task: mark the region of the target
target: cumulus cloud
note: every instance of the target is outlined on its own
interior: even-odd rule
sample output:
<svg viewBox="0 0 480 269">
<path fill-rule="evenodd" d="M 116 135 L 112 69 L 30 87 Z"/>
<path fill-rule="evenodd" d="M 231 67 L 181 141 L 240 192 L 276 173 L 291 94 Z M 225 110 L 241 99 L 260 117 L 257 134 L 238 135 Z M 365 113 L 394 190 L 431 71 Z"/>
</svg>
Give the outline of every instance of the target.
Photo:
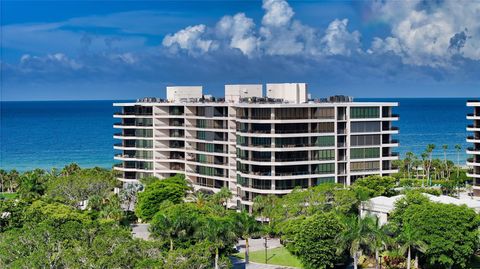
<svg viewBox="0 0 480 269">
<path fill-rule="evenodd" d="M 20 66 L 26 70 L 41 69 L 40 71 L 44 70 L 49 67 L 57 67 L 70 69 L 75 70 L 82 68 L 82 65 L 73 59 L 71 59 L 63 53 L 57 53 L 53 54 L 48 54 L 42 57 L 40 56 L 32 56 L 28 54 L 22 55 L 20 59 Z"/>
<path fill-rule="evenodd" d="M 324 36 L 316 29 L 294 19 L 294 12 L 286 0 L 264 0 L 262 7 L 265 11 L 258 29 L 256 29 L 254 21 L 243 13 L 239 13 L 233 16 L 224 16 L 216 25 L 215 30 L 210 30 L 204 25 L 190 26 L 175 33 L 166 36 L 161 44 L 175 52 L 182 50 L 195 55 L 211 52 L 221 47 L 229 49 L 238 49 L 245 55 L 249 57 L 265 55 L 278 56 L 285 56 L 300 55 L 307 56 L 350 55 L 354 52 L 360 51 L 360 35 L 359 31 L 349 32 L 347 28 L 349 20 L 345 19 L 332 21 L 326 30 Z"/>
<path fill-rule="evenodd" d="M 243 13 L 239 13 L 233 16 L 225 16 L 217 23 L 216 28 L 218 35 L 225 38 L 229 39 L 229 47 L 239 49 L 244 55 L 250 56 L 256 51 L 258 44 L 257 38 L 254 34 L 255 22 L 254 24 L 253 19 L 249 18 Z"/>
<path fill-rule="evenodd" d="M 262 24 L 267 27 L 283 27 L 288 25 L 293 17 L 294 13 L 292 9 L 286 1 L 278 0 L 264 0 L 262 6 L 266 12 L 262 20 Z"/>
<path fill-rule="evenodd" d="M 360 44 L 360 33 L 357 31 L 351 32 L 347 31 L 348 19 L 339 20 L 337 19 L 331 22 L 326 31 L 325 35 L 321 40 L 324 45 L 324 50 L 326 54 L 333 55 L 349 55 L 353 52 L 359 50 Z"/>
<path fill-rule="evenodd" d="M 453 56 L 459 54 L 468 59 L 475 60 L 480 60 L 480 22 L 479 18 L 480 10 L 480 2 L 467 0 L 455 1 L 426 1 L 416 0 L 414 1 L 386 1 L 373 7 L 377 12 L 383 14 L 383 18 L 391 25 L 391 36 L 384 38 L 376 38 L 372 45 L 371 52 L 376 53 L 392 52 L 402 57 L 404 63 L 416 65 L 423 65 L 435 67 L 446 67 Z M 467 37 L 466 31 L 475 33 Z"/>
<path fill-rule="evenodd" d="M 206 28 L 206 26 L 202 24 L 199 25 L 189 26 L 183 29 L 172 35 L 167 35 L 163 40 L 162 44 L 166 47 L 171 48 L 175 50 L 182 49 L 187 51 L 190 53 L 195 54 L 208 52 L 211 49 L 215 49 L 216 47 L 213 40 L 205 39 L 203 38 Z"/>
</svg>

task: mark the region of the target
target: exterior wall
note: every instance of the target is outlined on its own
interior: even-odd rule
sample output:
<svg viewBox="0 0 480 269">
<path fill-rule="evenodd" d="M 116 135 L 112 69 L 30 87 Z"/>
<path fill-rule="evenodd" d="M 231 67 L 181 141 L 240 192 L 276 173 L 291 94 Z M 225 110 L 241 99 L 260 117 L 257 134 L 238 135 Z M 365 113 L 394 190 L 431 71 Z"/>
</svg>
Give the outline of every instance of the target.
<svg viewBox="0 0 480 269">
<path fill-rule="evenodd" d="M 308 101 L 307 94 L 307 83 L 281 83 L 279 84 L 266 84 L 266 95 L 268 98 L 283 99 L 290 102 L 295 103 L 304 103 Z"/>
<path fill-rule="evenodd" d="M 114 168 L 122 174 L 119 180 L 126 182 L 137 182 L 140 178 L 151 175 L 162 178 L 183 172 L 196 188 L 215 192 L 226 186 L 236 195 L 229 205 L 250 210 L 254 196 L 268 194 L 285 195 L 296 187 L 304 188 L 327 182 L 334 182 L 348 185 L 358 178 L 370 175 L 388 175 L 398 171 L 392 167 L 392 161 L 398 159 L 398 155 L 391 150 L 398 146 L 398 141 L 392 139 L 392 135 L 398 133 L 398 129 L 392 126 L 392 121 L 398 120 L 398 116 L 391 114 L 391 109 L 397 103 L 309 103 L 295 104 L 273 103 L 223 103 L 219 102 L 191 103 L 139 103 L 114 104 L 123 110 L 113 116 L 121 121 L 113 126 L 121 131 L 113 137 L 122 140 L 113 147 L 121 153 L 114 156 L 122 163 Z"/>
<path fill-rule="evenodd" d="M 472 124 L 467 126 L 467 130 L 472 134 L 467 137 L 467 142 L 473 143 L 471 147 L 467 148 L 466 152 L 469 156 L 466 163 L 469 168 L 468 174 L 466 175 L 472 179 L 473 187 L 473 194 L 476 196 L 480 196 L 480 100 L 470 100 L 467 102 L 467 106 L 472 108 L 473 112 L 467 115 L 467 119 L 471 120 Z"/>
<path fill-rule="evenodd" d="M 201 98 L 203 93 L 202 92 L 203 87 L 201 86 L 168 86 L 170 87 L 166 87 L 166 96 L 167 100 L 174 102 L 175 101 L 179 101 L 182 99 L 194 99 Z"/>
<path fill-rule="evenodd" d="M 242 84 L 240 85 L 225 85 L 225 101 L 227 102 L 231 102 L 236 103 L 240 101 L 240 98 L 255 97 L 262 97 L 263 95 L 263 85 L 261 84 Z"/>
</svg>

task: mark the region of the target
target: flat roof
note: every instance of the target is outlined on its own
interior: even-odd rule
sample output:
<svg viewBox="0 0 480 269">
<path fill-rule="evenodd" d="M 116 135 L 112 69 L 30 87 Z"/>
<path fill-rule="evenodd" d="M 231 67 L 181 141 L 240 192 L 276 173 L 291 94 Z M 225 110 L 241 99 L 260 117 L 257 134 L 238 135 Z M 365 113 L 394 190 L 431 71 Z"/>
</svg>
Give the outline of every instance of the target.
<svg viewBox="0 0 480 269">
<path fill-rule="evenodd" d="M 249 103 L 215 102 L 135 102 L 113 103 L 113 106 L 178 106 L 231 106 L 240 107 L 271 108 L 294 107 L 321 107 L 344 106 L 360 106 L 364 107 L 373 106 L 385 106 L 394 107 L 398 106 L 398 102 L 359 102 L 355 101 L 353 102 L 322 102 L 314 103 L 316 102 L 302 103 Z"/>
</svg>

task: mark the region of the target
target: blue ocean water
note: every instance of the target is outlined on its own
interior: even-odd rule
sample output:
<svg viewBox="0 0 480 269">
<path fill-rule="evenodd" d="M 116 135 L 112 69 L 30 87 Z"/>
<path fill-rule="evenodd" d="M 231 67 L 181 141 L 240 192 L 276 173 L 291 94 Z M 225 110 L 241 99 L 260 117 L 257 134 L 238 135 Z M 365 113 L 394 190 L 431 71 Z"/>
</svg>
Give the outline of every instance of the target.
<svg viewBox="0 0 480 269">
<path fill-rule="evenodd" d="M 48 169 L 52 167 L 60 168 L 69 163 L 75 162 L 84 167 L 92 167 L 96 166 L 109 168 L 114 164 L 113 136 L 114 130 L 112 126 L 116 120 L 112 116 L 117 109 L 112 106 L 113 101 L 51 101 L 46 102 L 0 102 L 0 168 L 9 170 L 14 168 L 21 171 L 37 168 L 43 168 Z M 355 99 L 359 101 L 394 101 L 399 102 L 399 107 L 394 112 L 400 114 L 400 120 L 394 124 L 400 128 L 400 133 L 397 137 L 400 141 L 399 151 L 403 157 L 406 151 L 411 151 L 421 155 L 427 144 L 432 143 L 438 145 L 433 154 L 438 157 L 444 156 L 440 145 L 448 144 L 448 157 L 456 162 L 455 144 L 461 144 L 463 149 L 460 156 L 462 164 L 466 157 L 464 150 L 467 146 L 465 139 L 467 134 L 466 129 L 467 122 L 466 115 L 469 110 L 466 106 L 466 98 L 442 98 L 438 99 Z"/>
</svg>

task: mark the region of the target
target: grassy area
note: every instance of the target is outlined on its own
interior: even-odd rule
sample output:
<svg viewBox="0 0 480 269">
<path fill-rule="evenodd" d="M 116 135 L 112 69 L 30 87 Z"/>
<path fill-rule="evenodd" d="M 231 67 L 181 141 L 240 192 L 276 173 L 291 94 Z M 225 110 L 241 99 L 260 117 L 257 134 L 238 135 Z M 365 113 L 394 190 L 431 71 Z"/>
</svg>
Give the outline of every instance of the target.
<svg viewBox="0 0 480 269">
<path fill-rule="evenodd" d="M 280 265 L 285 266 L 293 267 L 297 267 L 301 268 L 302 266 L 299 260 L 294 256 L 288 252 L 286 248 L 282 247 L 278 248 L 270 249 L 269 248 L 267 254 L 268 264 Z M 265 263 L 265 251 L 263 250 L 256 251 L 250 252 L 250 261 L 257 263 Z M 244 253 L 239 253 L 235 255 L 239 258 L 244 259 Z"/>
<path fill-rule="evenodd" d="M 0 199 L 13 199 L 17 197 L 17 193 L 12 193 L 0 192 Z"/>
</svg>

